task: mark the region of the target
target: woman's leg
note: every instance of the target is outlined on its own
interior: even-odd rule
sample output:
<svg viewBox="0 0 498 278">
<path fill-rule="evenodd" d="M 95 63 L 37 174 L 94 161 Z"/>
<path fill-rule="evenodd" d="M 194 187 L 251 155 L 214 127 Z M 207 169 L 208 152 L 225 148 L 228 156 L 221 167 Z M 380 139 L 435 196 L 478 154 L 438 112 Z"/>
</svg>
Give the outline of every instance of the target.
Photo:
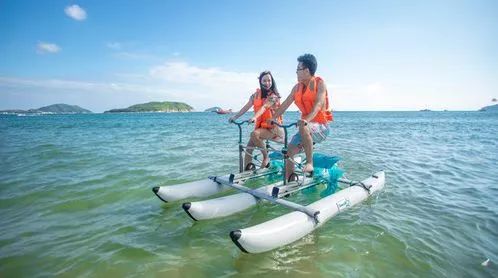
<svg viewBox="0 0 498 278">
<path fill-rule="evenodd" d="M 261 166 L 262 168 L 267 166 L 270 161 L 264 140 L 268 140 L 271 139 L 275 136 L 270 130 L 263 128 L 259 128 L 257 129 L 251 133 L 251 140 L 254 144 L 255 146 L 260 148 L 263 156 L 262 164 Z"/>
<path fill-rule="evenodd" d="M 244 162 L 244 170 L 246 170 L 247 165 L 250 163 L 252 163 L 252 155 L 254 146 L 255 146 L 253 141 L 251 138 L 248 143 L 245 151 Z"/>
</svg>

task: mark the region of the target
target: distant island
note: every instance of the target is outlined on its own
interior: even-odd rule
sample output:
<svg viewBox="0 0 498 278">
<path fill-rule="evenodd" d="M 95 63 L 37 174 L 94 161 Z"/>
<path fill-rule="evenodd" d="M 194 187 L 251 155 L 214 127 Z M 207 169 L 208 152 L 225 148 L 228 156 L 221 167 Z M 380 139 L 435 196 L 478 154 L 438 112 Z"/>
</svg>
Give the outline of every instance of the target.
<svg viewBox="0 0 498 278">
<path fill-rule="evenodd" d="M 92 113 L 92 111 L 82 108 L 76 105 L 60 104 L 54 104 L 52 105 L 46 106 L 36 109 L 22 110 L 18 109 L 8 110 L 0 110 L 0 114 L 73 114 L 88 113 Z"/>
<path fill-rule="evenodd" d="M 219 107 L 213 107 L 209 108 L 203 111 L 206 112 L 215 112 L 221 110 L 221 108 Z"/>
<path fill-rule="evenodd" d="M 138 112 L 191 112 L 194 108 L 189 105 L 184 103 L 178 102 L 148 102 L 150 103 L 139 104 L 133 105 L 127 108 L 112 109 L 103 113 L 115 113 Z"/>
<path fill-rule="evenodd" d="M 498 104 L 496 104 L 494 105 L 486 106 L 478 110 L 478 111 L 482 112 L 487 111 L 494 112 L 498 112 Z"/>
</svg>

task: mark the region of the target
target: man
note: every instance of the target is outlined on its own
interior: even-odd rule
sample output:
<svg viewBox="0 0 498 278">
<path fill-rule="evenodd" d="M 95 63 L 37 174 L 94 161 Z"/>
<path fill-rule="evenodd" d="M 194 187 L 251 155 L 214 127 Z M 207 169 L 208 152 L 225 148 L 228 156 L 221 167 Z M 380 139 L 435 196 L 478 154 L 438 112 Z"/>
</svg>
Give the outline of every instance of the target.
<svg viewBox="0 0 498 278">
<path fill-rule="evenodd" d="M 303 148 L 306 156 L 306 163 L 302 171 L 311 176 L 313 173 L 313 144 L 322 142 L 329 135 L 329 128 L 328 123 L 333 120 L 332 114 L 329 110 L 328 95 L 325 83 L 320 77 L 315 76 L 317 65 L 316 58 L 311 54 L 305 54 L 297 58 L 298 64 L 296 71 L 298 82 L 293 88 L 290 94 L 275 113 L 273 117 L 276 118 L 283 114 L 293 102 L 297 105 L 301 113 L 301 117 L 298 123 L 299 131 L 292 138 L 288 146 L 288 154 L 291 159 Z M 294 172 L 294 164 L 287 163 L 286 172 L 286 180 Z"/>
</svg>

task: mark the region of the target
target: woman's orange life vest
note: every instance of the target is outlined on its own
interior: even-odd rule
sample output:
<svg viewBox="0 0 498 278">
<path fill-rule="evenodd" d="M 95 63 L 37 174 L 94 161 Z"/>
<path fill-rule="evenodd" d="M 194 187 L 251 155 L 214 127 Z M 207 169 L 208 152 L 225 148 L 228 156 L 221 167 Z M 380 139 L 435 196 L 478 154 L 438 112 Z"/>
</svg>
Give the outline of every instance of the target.
<svg viewBox="0 0 498 278">
<path fill-rule="evenodd" d="M 294 96 L 295 103 L 298 107 L 301 112 L 301 118 L 303 118 L 311 112 L 315 103 L 318 90 L 318 83 L 324 81 L 319 77 L 313 77 L 305 88 L 305 85 L 299 82 L 297 91 Z M 322 124 L 326 124 L 331 121 L 333 121 L 333 117 L 332 113 L 329 109 L 328 93 L 329 92 L 325 91 L 325 107 L 322 108 L 310 122 L 316 122 Z"/>
<path fill-rule="evenodd" d="M 274 125 L 269 122 L 272 118 L 275 111 L 273 105 L 272 107 L 266 108 L 265 112 L 257 119 L 255 125 L 255 129 L 260 128 L 265 128 L 270 129 L 274 127 Z M 254 95 L 253 102 L 254 113 L 257 113 L 265 103 L 268 97 L 269 97 L 274 94 L 273 92 L 269 92 L 269 93 L 266 98 L 262 98 L 261 91 L 260 89 L 257 89 Z M 282 117 L 280 116 L 277 120 L 281 125 L 282 123 Z M 277 101 L 276 105 L 277 107 L 280 105 L 280 101 Z"/>
</svg>

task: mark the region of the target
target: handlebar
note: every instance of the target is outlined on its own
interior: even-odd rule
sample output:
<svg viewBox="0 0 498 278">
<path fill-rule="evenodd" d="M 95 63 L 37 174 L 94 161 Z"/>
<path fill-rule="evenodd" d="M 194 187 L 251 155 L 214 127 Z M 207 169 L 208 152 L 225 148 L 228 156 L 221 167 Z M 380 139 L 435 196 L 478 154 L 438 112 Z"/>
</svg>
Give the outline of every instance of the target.
<svg viewBox="0 0 498 278">
<path fill-rule="evenodd" d="M 272 120 L 271 123 L 272 124 L 276 125 L 285 129 L 289 128 L 293 126 L 297 126 L 297 122 L 292 123 L 287 125 L 280 124 L 276 121 Z"/>
<path fill-rule="evenodd" d="M 251 121 L 247 120 L 246 120 L 238 122 L 234 120 L 230 122 L 234 124 L 235 124 L 239 126 L 240 126 L 245 123 L 249 123 Z"/>
</svg>

